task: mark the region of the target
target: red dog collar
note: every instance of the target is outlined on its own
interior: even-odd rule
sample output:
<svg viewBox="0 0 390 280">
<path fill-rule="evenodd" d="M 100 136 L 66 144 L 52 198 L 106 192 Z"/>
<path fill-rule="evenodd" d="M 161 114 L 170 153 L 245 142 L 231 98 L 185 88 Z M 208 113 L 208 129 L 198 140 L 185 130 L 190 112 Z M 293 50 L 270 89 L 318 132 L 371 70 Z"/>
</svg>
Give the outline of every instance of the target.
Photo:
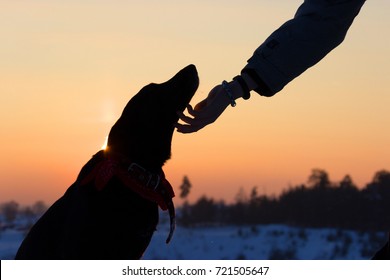
<svg viewBox="0 0 390 280">
<path fill-rule="evenodd" d="M 94 181 L 95 188 L 99 191 L 103 190 L 109 182 L 111 178 L 115 177 L 119 178 L 124 185 L 144 198 L 150 201 L 156 202 L 163 211 L 168 210 L 170 217 L 170 233 L 165 243 L 169 243 L 172 237 L 175 227 L 175 209 L 172 199 L 175 195 L 172 186 L 166 179 L 162 170 L 160 174 L 151 173 L 138 164 L 126 159 L 126 165 L 124 166 L 123 161 L 116 156 L 112 156 L 111 154 L 104 151 L 100 151 L 104 153 L 104 158 L 96 164 L 92 171 L 83 178 L 80 182 L 81 187 L 82 186 Z"/>
</svg>

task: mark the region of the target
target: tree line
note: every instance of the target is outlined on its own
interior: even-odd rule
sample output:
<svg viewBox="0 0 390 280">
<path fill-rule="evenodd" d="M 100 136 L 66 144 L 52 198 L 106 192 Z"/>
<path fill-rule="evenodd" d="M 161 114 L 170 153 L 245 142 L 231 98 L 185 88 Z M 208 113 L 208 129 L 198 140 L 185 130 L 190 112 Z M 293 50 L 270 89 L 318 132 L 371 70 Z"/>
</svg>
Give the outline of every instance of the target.
<svg viewBox="0 0 390 280">
<path fill-rule="evenodd" d="M 390 172 L 383 170 L 376 172 L 371 182 L 363 188 L 358 188 L 354 183 L 351 177 L 347 175 L 339 182 L 330 182 L 327 171 L 320 169 L 313 169 L 306 183 L 289 188 L 276 197 L 258 193 L 257 187 L 252 188 L 248 196 L 241 188 L 232 204 L 227 204 L 222 201 L 217 201 L 204 195 L 192 204 L 188 203 L 187 198 L 191 185 L 187 176 L 184 177 L 181 189 L 181 196 L 185 201 L 179 212 L 178 223 L 183 226 L 210 225 L 231 225 L 272 224 L 285 224 L 294 226 L 315 227 L 332 227 L 359 230 L 390 230 Z"/>
<path fill-rule="evenodd" d="M 31 205 L 22 207 L 20 204 L 14 201 L 7 201 L 9 202 L 4 202 L 0 204 L 0 213 L 2 217 L 0 220 L 0 230 L 3 226 L 12 227 L 14 223 L 18 217 L 22 217 L 26 219 L 31 221 L 35 220 L 44 213 L 47 209 L 46 204 L 42 201 L 38 201 Z"/>
<path fill-rule="evenodd" d="M 321 169 L 313 169 L 306 184 L 301 184 L 287 189 L 278 196 L 268 196 L 264 194 L 259 194 L 257 187 L 253 187 L 248 195 L 243 189 L 239 190 L 233 203 L 228 204 L 223 201 L 217 201 L 204 195 L 195 202 L 191 204 L 187 201 L 192 185 L 188 177 L 184 176 L 180 189 L 180 197 L 185 201 L 178 211 L 178 223 L 183 226 L 224 225 L 282 224 L 307 227 L 333 227 L 345 229 L 385 231 L 390 231 L 390 172 L 383 170 L 376 172 L 371 182 L 363 188 L 358 188 L 354 183 L 351 177 L 347 175 L 339 182 L 331 182 L 328 173 Z M 32 222 L 46 211 L 47 207 L 44 202 L 39 201 L 30 206 L 22 207 L 15 201 L 11 201 L 0 204 L 0 228 L 12 225 L 18 216 L 23 217 Z"/>
</svg>

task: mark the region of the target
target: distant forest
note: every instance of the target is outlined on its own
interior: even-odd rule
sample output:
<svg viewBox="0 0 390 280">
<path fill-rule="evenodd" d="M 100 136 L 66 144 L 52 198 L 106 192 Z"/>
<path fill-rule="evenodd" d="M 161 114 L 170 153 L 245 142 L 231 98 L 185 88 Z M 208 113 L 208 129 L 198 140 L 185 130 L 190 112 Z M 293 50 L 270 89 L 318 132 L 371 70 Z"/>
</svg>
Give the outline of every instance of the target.
<svg viewBox="0 0 390 280">
<path fill-rule="evenodd" d="M 200 197 L 196 202 L 190 204 L 187 199 L 192 187 L 188 177 L 184 176 L 180 189 L 180 196 L 184 201 L 183 206 L 177 209 L 178 224 L 185 227 L 202 226 L 237 225 L 275 224 L 319 228 L 325 227 L 369 231 L 390 231 L 390 172 L 383 170 L 376 172 L 371 182 L 363 188 L 358 188 L 347 174 L 340 182 L 335 183 L 330 181 L 327 171 L 319 169 L 313 169 L 306 184 L 288 188 L 277 197 L 259 194 L 256 187 L 252 188 L 248 195 L 243 189 L 239 190 L 233 203 L 228 204 L 222 201 L 218 201 L 205 195 Z M 0 229 L 8 226 L 12 226 L 18 217 L 23 217 L 31 223 L 46 211 L 47 207 L 41 200 L 30 206 L 22 207 L 14 201 L 1 203 L 0 209 L 3 219 L 0 219 Z"/>
<path fill-rule="evenodd" d="M 191 188 L 191 183 L 186 175 L 180 188 L 180 195 L 185 201 L 179 212 L 178 223 L 183 226 L 222 225 L 280 224 L 295 226 L 321 228 L 326 227 L 359 230 L 390 231 L 390 172 L 383 170 L 377 172 L 374 176 L 372 181 L 363 188 L 358 188 L 348 174 L 339 183 L 330 182 L 328 174 L 325 170 L 313 169 L 308 179 L 307 184 L 303 184 L 287 189 L 277 197 L 272 197 L 258 194 L 257 187 L 253 188 L 248 195 L 240 188 L 234 203 L 226 204 L 203 195 L 193 204 L 188 203 L 187 198 Z"/>
</svg>

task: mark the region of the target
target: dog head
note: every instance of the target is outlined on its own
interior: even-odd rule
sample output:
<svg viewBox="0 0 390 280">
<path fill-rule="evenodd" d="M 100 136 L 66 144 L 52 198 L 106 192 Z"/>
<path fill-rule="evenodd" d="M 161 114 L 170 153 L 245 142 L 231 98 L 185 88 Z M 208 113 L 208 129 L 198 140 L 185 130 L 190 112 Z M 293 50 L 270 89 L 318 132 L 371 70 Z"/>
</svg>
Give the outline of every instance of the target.
<svg viewBox="0 0 390 280">
<path fill-rule="evenodd" d="M 151 170 L 156 170 L 161 168 L 166 160 L 170 159 L 171 149 L 171 142 L 174 129 L 174 125 L 178 120 L 177 111 L 183 111 L 198 88 L 199 80 L 195 65 L 189 65 L 180 71 L 173 77 L 169 80 L 160 84 L 151 83 L 143 88 L 129 101 L 122 114 L 111 130 L 108 139 L 107 149 L 120 154 L 138 163 Z"/>
</svg>

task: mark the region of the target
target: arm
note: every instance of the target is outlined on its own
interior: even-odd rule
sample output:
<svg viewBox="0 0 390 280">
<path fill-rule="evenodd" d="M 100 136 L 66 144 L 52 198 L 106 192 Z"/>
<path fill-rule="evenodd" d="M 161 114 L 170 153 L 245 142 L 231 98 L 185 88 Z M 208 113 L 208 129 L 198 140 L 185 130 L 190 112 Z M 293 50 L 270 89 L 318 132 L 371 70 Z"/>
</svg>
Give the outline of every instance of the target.
<svg viewBox="0 0 390 280">
<path fill-rule="evenodd" d="M 250 91 L 254 90 L 262 96 L 272 96 L 281 90 L 287 84 L 306 70 L 318 62 L 343 41 L 350 26 L 366 0 L 305 0 L 303 4 L 299 7 L 293 19 L 288 21 L 270 35 L 256 50 L 253 55 L 248 61 L 247 65 L 242 69 L 241 75 Z M 179 132 L 188 133 L 194 132 L 213 122 L 220 116 L 230 103 L 230 101 L 220 84 L 209 92 L 208 97 L 193 108 L 189 105 L 187 109 L 191 116 L 187 116 L 180 112 L 178 113 L 180 118 L 185 124 L 177 124 L 176 126 Z M 234 99 L 242 97 L 244 92 L 242 87 L 235 81 L 229 83 Z"/>
<path fill-rule="evenodd" d="M 314 65 L 318 62 L 343 41 L 351 24 L 359 12 L 365 0 L 305 0 L 303 4 L 298 9 L 293 19 L 288 21 L 270 35 L 262 45 L 257 49 L 249 60 L 242 72 L 247 74 L 256 82 L 257 86 L 254 90 L 264 96 L 271 96 L 283 89 L 283 87 L 310 67 Z"/>
</svg>

